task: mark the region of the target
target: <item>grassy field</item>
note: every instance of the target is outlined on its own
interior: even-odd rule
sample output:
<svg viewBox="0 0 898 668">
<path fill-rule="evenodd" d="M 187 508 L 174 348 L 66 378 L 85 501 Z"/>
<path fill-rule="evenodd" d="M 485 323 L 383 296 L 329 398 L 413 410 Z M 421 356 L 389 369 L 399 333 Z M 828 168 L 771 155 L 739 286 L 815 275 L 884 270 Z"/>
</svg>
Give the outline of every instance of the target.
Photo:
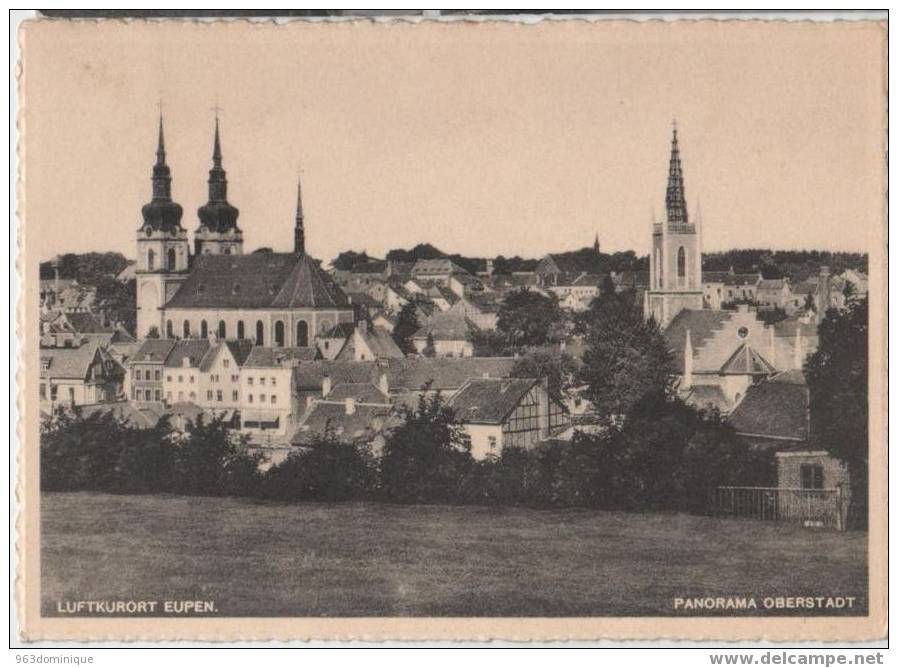
<svg viewBox="0 0 898 668">
<path fill-rule="evenodd" d="M 63 493 L 42 495 L 42 598 L 45 614 L 54 614 L 57 600 L 212 599 L 220 615 L 245 616 L 582 616 L 675 615 L 674 597 L 824 595 L 859 596 L 866 603 L 866 534 L 839 533 L 763 523 L 679 515 L 430 506 L 279 504 L 229 499 Z"/>
</svg>

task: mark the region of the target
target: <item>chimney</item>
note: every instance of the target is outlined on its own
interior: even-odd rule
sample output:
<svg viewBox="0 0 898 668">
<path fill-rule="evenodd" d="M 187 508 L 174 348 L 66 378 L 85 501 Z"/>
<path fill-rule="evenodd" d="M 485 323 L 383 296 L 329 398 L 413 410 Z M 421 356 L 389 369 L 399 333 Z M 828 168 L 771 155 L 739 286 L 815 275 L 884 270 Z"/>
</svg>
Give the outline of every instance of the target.
<svg viewBox="0 0 898 668">
<path fill-rule="evenodd" d="M 389 395 L 389 383 L 388 378 L 386 373 L 381 373 L 379 380 L 378 387 L 383 394 Z"/>
<path fill-rule="evenodd" d="M 345 400 L 345 415 L 353 415 L 356 411 L 356 403 L 354 397 L 347 397 Z"/>
<path fill-rule="evenodd" d="M 691 339 L 691 334 L 689 329 L 687 329 L 684 350 L 684 365 L 683 384 L 684 388 L 689 388 L 692 386 L 693 364 L 693 351 Z"/>
</svg>

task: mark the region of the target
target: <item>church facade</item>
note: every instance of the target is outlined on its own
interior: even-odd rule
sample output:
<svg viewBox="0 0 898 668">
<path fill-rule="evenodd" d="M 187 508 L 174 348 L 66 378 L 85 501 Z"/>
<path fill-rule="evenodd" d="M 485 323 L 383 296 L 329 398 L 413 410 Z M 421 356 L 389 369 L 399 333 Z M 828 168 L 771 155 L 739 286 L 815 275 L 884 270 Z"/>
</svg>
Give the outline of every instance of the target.
<svg viewBox="0 0 898 668">
<path fill-rule="evenodd" d="M 345 294 L 321 268 L 319 262 L 306 254 L 301 189 L 298 185 L 293 253 L 243 253 L 243 233 L 238 224 L 239 210 L 227 201 L 227 176 L 223 167 L 219 125 L 216 117 L 212 162 L 208 183 L 208 202 L 198 209 L 198 225 L 193 235 L 194 247 L 191 251 L 187 230 L 181 224 L 184 209 L 171 198 L 171 174 L 166 162 L 163 125 L 160 117 L 158 144 L 152 180 L 153 200 L 142 208 L 143 224 L 137 232 L 137 337 L 251 339 L 258 345 L 280 347 L 312 347 L 316 336 L 342 322 L 354 323 L 354 311 Z"/>
</svg>

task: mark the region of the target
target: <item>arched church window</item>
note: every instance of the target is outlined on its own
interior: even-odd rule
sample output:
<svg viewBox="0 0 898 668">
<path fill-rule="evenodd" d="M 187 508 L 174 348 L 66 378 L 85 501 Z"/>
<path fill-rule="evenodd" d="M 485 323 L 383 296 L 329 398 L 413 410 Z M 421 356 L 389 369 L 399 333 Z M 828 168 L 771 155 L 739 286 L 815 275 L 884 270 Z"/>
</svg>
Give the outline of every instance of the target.
<svg viewBox="0 0 898 668">
<path fill-rule="evenodd" d="M 245 336 L 245 329 L 244 322 L 241 320 L 237 322 L 237 338 L 242 340 Z"/>
<path fill-rule="evenodd" d="M 171 320 L 167 320 L 166 325 L 166 338 L 170 339 L 174 338 L 173 329 L 173 324 Z"/>
<path fill-rule="evenodd" d="M 176 268 L 176 252 L 174 248 L 170 248 L 168 251 L 168 264 L 167 266 L 169 271 L 174 271 Z"/>
<path fill-rule="evenodd" d="M 297 322 L 296 329 L 296 345 L 300 347 L 307 347 L 309 344 L 309 338 L 308 334 L 309 330 L 307 322 L 301 320 Z"/>
<path fill-rule="evenodd" d="M 264 345 L 264 326 L 262 320 L 256 322 L 256 345 Z"/>
<path fill-rule="evenodd" d="M 686 253 L 685 248 L 681 246 L 678 251 L 677 258 L 677 275 L 681 278 L 685 278 L 686 274 Z"/>
<path fill-rule="evenodd" d="M 220 339 L 227 339 L 227 334 L 226 324 L 223 320 L 219 320 L 217 334 Z"/>
<path fill-rule="evenodd" d="M 284 323 L 281 321 L 276 321 L 274 329 L 274 333 L 275 345 L 278 347 L 283 347 L 285 344 L 285 332 Z"/>
<path fill-rule="evenodd" d="M 183 338 L 189 338 L 190 336 L 190 324 L 189 320 L 185 320 L 184 319 L 182 328 Z"/>
<path fill-rule="evenodd" d="M 200 337 L 206 339 L 204 338 L 208 338 L 208 326 L 207 321 L 201 319 L 200 328 Z"/>
<path fill-rule="evenodd" d="M 147 266 L 149 271 L 153 271 L 155 268 L 155 252 L 153 249 L 149 249 L 147 255 Z"/>
</svg>

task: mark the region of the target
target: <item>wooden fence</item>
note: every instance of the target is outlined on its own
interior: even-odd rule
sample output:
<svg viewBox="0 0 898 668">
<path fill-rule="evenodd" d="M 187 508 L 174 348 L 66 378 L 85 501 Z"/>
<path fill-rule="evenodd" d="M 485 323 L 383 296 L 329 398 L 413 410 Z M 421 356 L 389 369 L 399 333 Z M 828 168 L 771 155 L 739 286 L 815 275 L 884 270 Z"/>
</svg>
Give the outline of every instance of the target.
<svg viewBox="0 0 898 668">
<path fill-rule="evenodd" d="M 808 527 L 821 527 L 843 530 L 845 525 L 845 510 L 841 487 L 825 489 L 782 488 L 764 487 L 734 487 L 728 486 L 715 488 L 711 504 L 711 514 L 720 517 L 735 517 L 759 520 L 795 523 Z"/>
</svg>

